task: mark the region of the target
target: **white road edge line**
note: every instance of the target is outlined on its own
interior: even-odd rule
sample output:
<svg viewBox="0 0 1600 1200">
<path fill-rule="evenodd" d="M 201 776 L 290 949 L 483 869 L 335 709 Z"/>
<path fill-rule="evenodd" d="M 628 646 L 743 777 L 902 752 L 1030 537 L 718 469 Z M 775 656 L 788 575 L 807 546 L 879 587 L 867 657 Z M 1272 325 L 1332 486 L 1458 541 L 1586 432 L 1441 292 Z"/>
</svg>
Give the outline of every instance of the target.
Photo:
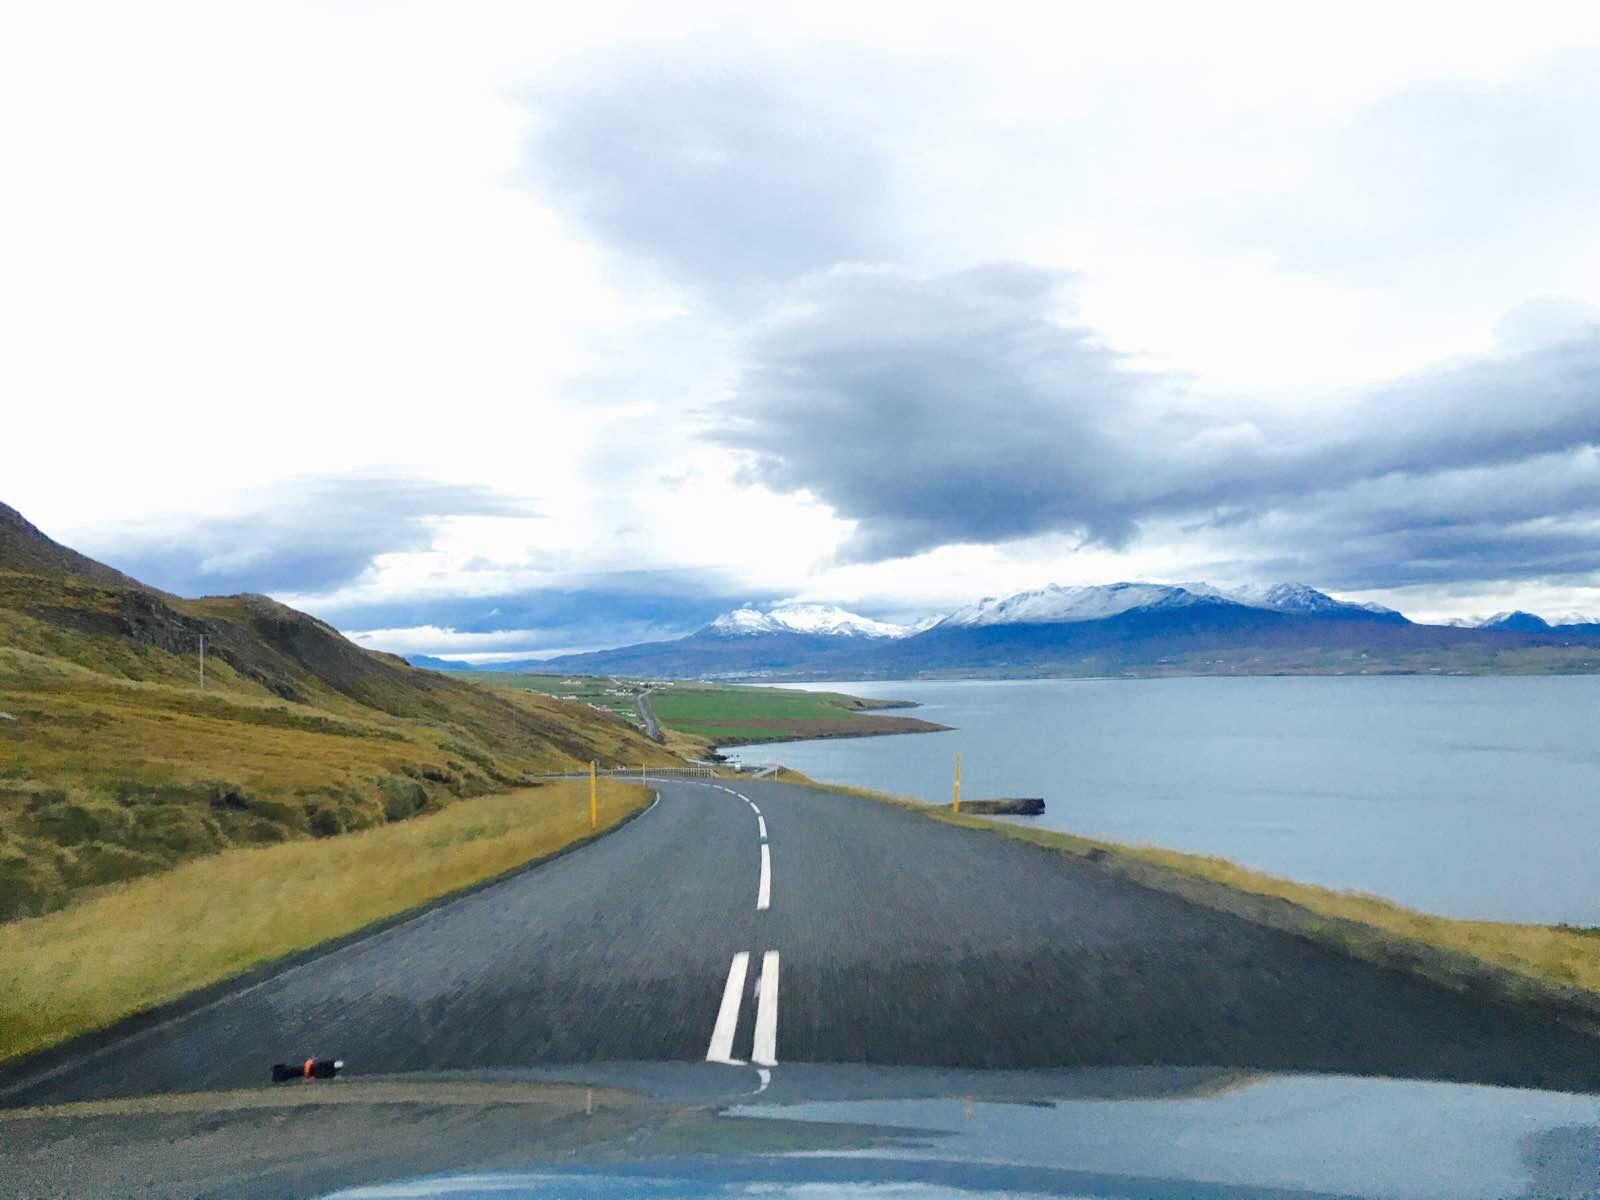
<svg viewBox="0 0 1600 1200">
<path fill-rule="evenodd" d="M 776 1046 L 780 956 L 778 951 L 768 950 L 763 957 L 757 1002 L 756 1019 L 751 1062 L 759 1066 L 771 1067 L 776 1065 Z"/>
<path fill-rule="evenodd" d="M 761 815 L 760 809 L 753 803 L 751 803 L 751 807 L 754 813 L 759 816 Z"/>
<path fill-rule="evenodd" d="M 758 824 L 759 836 L 764 841 L 768 838 L 767 829 L 765 824 L 764 817 L 758 815 Z"/>
<path fill-rule="evenodd" d="M 730 1065 L 743 1065 L 742 1061 L 732 1057 L 733 1043 L 737 1028 L 745 980 L 750 956 L 748 951 L 740 951 L 733 955 L 723 995 L 706 1056 L 706 1061 Z"/>
<path fill-rule="evenodd" d="M 771 894 L 771 861 L 769 843 L 763 842 L 760 847 L 761 853 L 761 860 L 757 902 L 756 907 L 758 912 L 769 909 Z"/>
</svg>

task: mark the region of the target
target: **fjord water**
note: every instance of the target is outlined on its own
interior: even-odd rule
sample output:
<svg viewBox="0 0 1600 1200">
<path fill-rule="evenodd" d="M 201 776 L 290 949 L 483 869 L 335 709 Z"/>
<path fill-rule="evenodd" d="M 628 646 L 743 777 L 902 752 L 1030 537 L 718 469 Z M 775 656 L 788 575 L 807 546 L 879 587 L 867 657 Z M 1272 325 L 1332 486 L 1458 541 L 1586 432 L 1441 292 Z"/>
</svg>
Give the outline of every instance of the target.
<svg viewBox="0 0 1600 1200">
<path fill-rule="evenodd" d="M 920 702 L 919 717 L 957 727 L 956 732 L 788 743 L 731 751 L 749 761 L 778 760 L 813 777 L 945 802 L 950 798 L 954 754 L 962 753 L 963 797 L 1044 796 L 1048 810 L 1036 823 L 1091 836 L 1217 855 L 1284 877 L 1385 896 L 1403 904 L 1450 916 L 1600 926 L 1600 676 L 1499 678 L 1388 676 L 829 683 L 798 686 Z"/>
</svg>

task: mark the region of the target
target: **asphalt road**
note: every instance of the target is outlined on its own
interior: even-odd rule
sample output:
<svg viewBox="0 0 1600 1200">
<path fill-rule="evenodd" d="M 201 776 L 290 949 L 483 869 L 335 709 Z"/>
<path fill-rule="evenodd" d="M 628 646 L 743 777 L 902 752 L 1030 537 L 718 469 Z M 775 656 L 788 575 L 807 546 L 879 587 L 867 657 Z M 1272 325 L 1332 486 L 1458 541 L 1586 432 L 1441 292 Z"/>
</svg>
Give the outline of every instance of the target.
<svg viewBox="0 0 1600 1200">
<path fill-rule="evenodd" d="M 648 699 L 649 692 L 639 694 L 636 702 L 637 710 L 644 727 L 644 732 L 651 740 L 661 743 L 665 740 L 658 722 L 649 706 Z"/>
<path fill-rule="evenodd" d="M 654 809 L 594 844 L 329 954 L 94 1054 L 0 1097 L 5 1104 L 260 1084 L 274 1062 L 338 1056 L 357 1074 L 627 1061 L 725 1061 L 748 1073 L 803 1061 L 1020 1068 L 1162 1064 L 1392 1075 L 1600 1091 L 1600 1041 L 1131 884 L 1023 843 L 941 825 L 893 807 L 789 784 L 664 782 Z"/>
</svg>

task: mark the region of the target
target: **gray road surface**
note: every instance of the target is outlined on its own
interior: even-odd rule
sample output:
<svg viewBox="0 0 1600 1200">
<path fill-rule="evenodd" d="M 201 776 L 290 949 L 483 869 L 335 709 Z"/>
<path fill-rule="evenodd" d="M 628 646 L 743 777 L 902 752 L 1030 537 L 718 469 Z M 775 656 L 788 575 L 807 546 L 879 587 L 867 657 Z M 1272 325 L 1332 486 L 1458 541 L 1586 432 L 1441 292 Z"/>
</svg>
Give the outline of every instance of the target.
<svg viewBox="0 0 1600 1200">
<path fill-rule="evenodd" d="M 3 1104 L 263 1083 L 272 1062 L 336 1055 L 356 1074 L 630 1061 L 817 1062 L 1019 1068 L 1166 1064 L 1394 1075 L 1600 1091 L 1600 1042 L 1158 893 L 1022 843 L 942 825 L 889 806 L 792 785 L 734 780 L 724 785 L 663 782 L 656 808 L 592 845 L 303 965 L 0 1096 Z"/>
<path fill-rule="evenodd" d="M 652 740 L 662 744 L 665 740 L 661 728 L 648 703 L 648 692 L 639 694 L 636 701 L 637 710 L 643 724 L 645 735 Z"/>
</svg>

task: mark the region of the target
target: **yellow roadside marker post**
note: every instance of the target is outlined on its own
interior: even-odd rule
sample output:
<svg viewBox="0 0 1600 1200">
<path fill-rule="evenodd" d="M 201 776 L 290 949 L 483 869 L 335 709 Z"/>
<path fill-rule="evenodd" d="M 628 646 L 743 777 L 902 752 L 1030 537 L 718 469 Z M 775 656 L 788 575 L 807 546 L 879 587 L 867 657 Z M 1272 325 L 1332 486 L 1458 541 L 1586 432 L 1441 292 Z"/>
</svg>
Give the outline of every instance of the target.
<svg viewBox="0 0 1600 1200">
<path fill-rule="evenodd" d="M 960 755 L 958 751 L 955 757 L 954 790 L 953 811 L 958 814 L 960 810 Z"/>
<path fill-rule="evenodd" d="M 596 778 L 597 760 L 591 760 L 590 785 L 590 813 L 591 829 L 597 828 L 597 785 Z"/>
</svg>

